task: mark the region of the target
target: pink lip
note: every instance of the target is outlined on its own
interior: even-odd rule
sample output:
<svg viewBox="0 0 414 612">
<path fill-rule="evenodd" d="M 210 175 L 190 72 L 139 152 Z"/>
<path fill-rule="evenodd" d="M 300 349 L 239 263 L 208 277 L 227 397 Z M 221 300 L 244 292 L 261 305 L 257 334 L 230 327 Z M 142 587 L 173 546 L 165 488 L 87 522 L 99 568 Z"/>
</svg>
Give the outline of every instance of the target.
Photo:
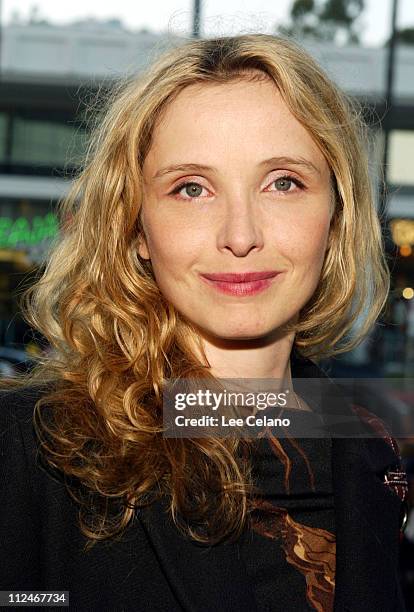
<svg viewBox="0 0 414 612">
<path fill-rule="evenodd" d="M 251 272 L 238 274 L 232 273 L 204 274 L 200 275 L 208 284 L 223 293 L 231 295 L 246 296 L 255 294 L 267 288 L 272 282 L 274 278 L 281 273 L 277 271 L 266 271 L 262 272 Z"/>
</svg>

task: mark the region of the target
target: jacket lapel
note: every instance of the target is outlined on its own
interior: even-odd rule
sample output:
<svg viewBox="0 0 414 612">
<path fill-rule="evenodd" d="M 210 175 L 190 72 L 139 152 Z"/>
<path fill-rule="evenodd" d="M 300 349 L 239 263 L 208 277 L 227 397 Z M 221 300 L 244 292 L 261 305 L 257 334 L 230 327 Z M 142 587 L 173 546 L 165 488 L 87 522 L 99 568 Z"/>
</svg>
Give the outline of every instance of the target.
<svg viewBox="0 0 414 612">
<path fill-rule="evenodd" d="M 334 612 L 383 612 L 396 610 L 398 577 L 396 573 L 399 536 L 399 519 L 400 499 L 382 483 L 380 475 L 395 462 L 395 454 L 386 442 L 380 439 L 348 438 L 332 437 L 332 479 L 335 508 L 336 534 L 336 571 Z M 150 540 L 163 572 L 183 610 L 192 612 L 201 608 L 206 612 L 216 612 L 223 609 L 254 612 L 258 611 L 253 589 L 239 552 L 238 543 L 227 543 L 211 547 L 200 545 L 182 536 L 175 526 L 169 514 L 166 501 L 161 500 L 138 511 L 138 516 Z M 291 353 L 292 378 L 327 377 L 315 363 Z"/>
<path fill-rule="evenodd" d="M 385 442 L 377 439 L 332 438 L 332 472 L 336 527 L 336 576 L 334 612 L 384 612 L 397 610 L 399 519 L 400 499 L 384 485 L 379 476 L 386 468 L 395 461 L 395 455 Z M 368 452 L 369 447 L 376 451 L 372 453 Z"/>
<path fill-rule="evenodd" d="M 397 607 L 398 595 L 398 559 L 400 498 L 385 485 L 382 479 L 385 470 L 396 462 L 397 457 L 389 444 L 381 438 L 357 437 L 332 437 L 332 481 L 335 511 L 336 537 L 336 570 L 334 612 L 380 612 L 403 610 Z M 356 418 L 350 405 L 338 399 L 331 403 L 322 403 L 322 416 L 338 416 L 346 421 L 348 434 L 353 431 L 361 435 L 361 429 L 356 423 Z M 317 365 L 292 352 L 292 378 L 329 378 Z"/>
</svg>

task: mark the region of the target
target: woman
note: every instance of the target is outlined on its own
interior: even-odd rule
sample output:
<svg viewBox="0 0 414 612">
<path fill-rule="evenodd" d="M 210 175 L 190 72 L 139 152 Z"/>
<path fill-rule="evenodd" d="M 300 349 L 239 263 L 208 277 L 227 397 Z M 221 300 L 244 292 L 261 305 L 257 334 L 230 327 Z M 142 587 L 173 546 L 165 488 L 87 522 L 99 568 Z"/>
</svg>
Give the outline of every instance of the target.
<svg viewBox="0 0 414 612">
<path fill-rule="evenodd" d="M 47 338 L 53 350 L 24 381 L 11 381 L 1 396 L 3 455 L 2 534 L 4 558 L 10 559 L 2 578 L 2 589 L 68 590 L 75 610 L 336 610 L 404 610 L 397 572 L 400 513 L 405 493 L 402 470 L 396 483 L 382 477 L 388 469 L 400 470 L 398 449 L 387 433 L 372 440 L 358 438 L 278 439 L 274 434 L 251 441 L 236 436 L 168 437 L 163 427 L 163 387 L 168 379 L 271 379 L 291 383 L 294 378 L 327 378 L 314 360 L 351 349 L 370 331 L 386 300 L 389 284 L 379 225 L 371 193 L 362 121 L 347 99 L 305 52 L 289 40 L 266 35 L 247 35 L 189 42 L 161 57 L 148 71 L 116 92 L 95 132 L 85 166 L 60 211 L 64 230 L 39 281 L 26 292 L 25 318 Z M 304 416 L 319 410 L 299 394 L 285 414 Z M 357 316 L 368 313 L 356 337 L 349 333 Z"/>
</svg>

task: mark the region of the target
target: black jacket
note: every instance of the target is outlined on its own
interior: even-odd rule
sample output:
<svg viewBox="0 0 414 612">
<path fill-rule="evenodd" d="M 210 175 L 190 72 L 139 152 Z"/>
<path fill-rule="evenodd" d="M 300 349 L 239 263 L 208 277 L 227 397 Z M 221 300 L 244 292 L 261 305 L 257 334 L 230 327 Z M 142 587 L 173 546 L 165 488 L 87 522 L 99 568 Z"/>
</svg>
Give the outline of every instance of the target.
<svg viewBox="0 0 414 612">
<path fill-rule="evenodd" d="M 32 415 L 37 392 L 2 390 L 0 398 L 0 590 L 69 590 L 70 610 L 88 611 L 189 612 L 253 611 L 258 610 L 244 565 L 237 553 L 237 544 L 224 544 L 209 549 L 187 540 L 176 530 L 162 500 L 136 512 L 134 519 L 121 540 L 97 543 L 89 552 L 83 552 L 84 538 L 78 529 L 76 505 L 61 482 L 51 477 L 36 461 L 36 439 L 32 425 Z M 390 468 L 400 470 L 399 455 L 385 439 L 332 438 L 332 473 L 336 527 L 336 579 L 334 612 L 405 612 L 398 574 L 398 563 L 402 502 L 397 488 L 384 483 L 384 472 Z M 323 372 L 313 362 L 296 358 L 291 354 L 292 377 L 324 377 Z"/>
</svg>

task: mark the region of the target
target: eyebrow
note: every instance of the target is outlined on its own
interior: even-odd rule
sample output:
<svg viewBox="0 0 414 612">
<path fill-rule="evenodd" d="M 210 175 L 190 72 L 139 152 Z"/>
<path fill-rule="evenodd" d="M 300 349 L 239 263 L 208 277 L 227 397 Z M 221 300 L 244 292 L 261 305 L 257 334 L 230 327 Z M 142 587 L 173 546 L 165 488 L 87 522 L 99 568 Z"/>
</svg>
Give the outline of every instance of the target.
<svg viewBox="0 0 414 612">
<path fill-rule="evenodd" d="M 280 156 L 278 157 L 274 157 L 264 160 L 258 164 L 259 167 L 263 167 L 284 164 L 301 167 L 313 173 L 315 173 L 321 176 L 321 172 L 319 168 L 309 160 L 299 157 Z M 199 171 L 217 173 L 217 168 L 201 164 L 189 163 L 182 164 L 170 165 L 159 170 L 154 174 L 153 179 L 158 179 L 170 173 L 186 171 L 194 172 Z"/>
</svg>

